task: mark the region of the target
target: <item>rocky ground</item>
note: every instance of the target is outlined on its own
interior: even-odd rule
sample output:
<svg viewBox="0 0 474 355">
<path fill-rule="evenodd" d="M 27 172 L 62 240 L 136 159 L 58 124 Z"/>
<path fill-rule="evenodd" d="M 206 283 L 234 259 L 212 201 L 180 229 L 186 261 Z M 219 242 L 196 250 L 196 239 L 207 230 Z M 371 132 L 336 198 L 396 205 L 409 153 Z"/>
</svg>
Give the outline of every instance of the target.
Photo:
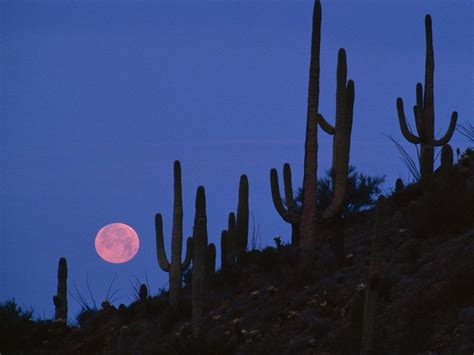
<svg viewBox="0 0 474 355">
<path fill-rule="evenodd" d="M 132 349 L 135 354 L 220 354 L 243 353 L 267 354 L 294 353 L 323 354 L 352 354 L 360 324 L 351 320 L 351 315 L 356 311 L 357 289 L 362 289 L 367 282 L 369 260 L 373 230 L 374 211 L 370 210 L 350 218 L 345 229 L 347 257 L 344 267 L 338 268 L 329 243 L 323 243 L 313 265 L 303 271 L 299 266 L 298 250 L 288 245 L 249 252 L 240 269 L 216 273 L 208 292 L 204 334 L 203 339 L 193 340 L 191 333 L 191 289 L 186 283 L 182 305 L 177 311 L 168 307 L 166 293 L 117 308 L 107 304 L 102 310 L 83 315 L 80 327 L 67 327 L 60 323 L 24 321 L 2 331 L 0 338 L 3 349 L 2 354 L 25 353 L 116 354 L 120 328 L 128 324 Z M 385 224 L 383 256 L 385 261 L 383 283 L 377 309 L 375 340 L 376 354 L 472 354 L 474 349 L 474 229 L 471 225 L 459 231 L 415 238 L 408 227 L 405 208 L 393 208 Z M 321 238 L 329 234 L 321 227 Z"/>
</svg>

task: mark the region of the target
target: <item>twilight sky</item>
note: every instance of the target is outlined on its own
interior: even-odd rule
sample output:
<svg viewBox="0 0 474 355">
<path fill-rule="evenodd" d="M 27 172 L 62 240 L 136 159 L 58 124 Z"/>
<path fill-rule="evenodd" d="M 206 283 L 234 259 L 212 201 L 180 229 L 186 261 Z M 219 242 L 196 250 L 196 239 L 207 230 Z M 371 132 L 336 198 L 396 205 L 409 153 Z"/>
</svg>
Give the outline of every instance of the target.
<svg viewBox="0 0 474 355">
<path fill-rule="evenodd" d="M 172 221 L 172 168 L 175 158 L 182 163 L 185 236 L 191 234 L 196 186 L 205 185 L 207 194 L 209 239 L 219 248 L 220 231 L 225 227 L 228 212 L 236 209 L 239 174 L 247 173 L 250 184 L 250 208 L 260 226 L 262 247 L 278 234 L 289 240 L 290 227 L 280 219 L 272 204 L 269 183 L 269 169 L 291 162 L 295 187 L 301 185 L 312 8 L 312 1 L 202 1 L 197 4 L 190 1 L 0 1 L 0 159 L 1 167 L 0 202 L 0 301 L 14 297 L 22 307 L 33 306 L 36 316 L 53 317 L 58 257 L 68 258 L 70 291 L 74 293 L 73 284 L 87 297 L 86 278 L 99 305 L 104 298 L 109 283 L 117 272 L 118 303 L 130 303 L 131 281 L 148 278 L 152 294 L 166 285 L 168 276 L 158 268 L 155 251 L 154 213 L 163 213 L 168 254 Z M 473 118 L 472 38 L 473 8 L 470 0 L 442 1 L 327 1 L 323 1 L 320 112 L 333 123 L 335 108 L 335 75 L 338 48 L 345 47 L 348 55 L 348 77 L 355 81 L 356 95 L 350 162 L 367 174 L 387 175 L 386 190 L 390 189 L 397 177 L 409 178 L 408 173 L 385 134 L 391 134 L 413 153 L 415 149 L 404 141 L 398 128 L 395 101 L 401 95 L 408 109 L 414 104 L 416 81 L 423 81 L 425 51 L 424 14 L 432 14 L 435 56 L 435 98 L 436 130 L 444 134 L 452 110 L 458 110 L 460 123 Z M 94 249 L 94 236 L 103 225 L 119 221 L 134 226 L 142 241 L 137 256 L 127 264 L 108 264 L 100 259 Z M 331 159 L 331 140 L 320 130 L 319 175 L 328 170 Z M 468 142 L 456 133 L 451 145 L 465 149 Z M 79 308 L 70 297 L 69 320 L 74 320 Z M 408 119 L 412 122 L 411 110 L 407 109 Z"/>
</svg>

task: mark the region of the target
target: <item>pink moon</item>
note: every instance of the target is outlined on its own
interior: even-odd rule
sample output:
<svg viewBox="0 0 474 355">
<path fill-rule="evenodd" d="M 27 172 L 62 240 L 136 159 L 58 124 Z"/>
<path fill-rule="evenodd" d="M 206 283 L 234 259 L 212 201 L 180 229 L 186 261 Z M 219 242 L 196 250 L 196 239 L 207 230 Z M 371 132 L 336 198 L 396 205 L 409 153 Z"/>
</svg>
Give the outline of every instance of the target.
<svg viewBox="0 0 474 355">
<path fill-rule="evenodd" d="M 113 223 L 107 225 L 100 229 L 95 238 L 95 247 L 98 254 L 103 260 L 112 263 L 125 263 L 132 259 L 136 254 L 139 248 L 139 237 L 133 228 L 123 223 Z"/>
</svg>

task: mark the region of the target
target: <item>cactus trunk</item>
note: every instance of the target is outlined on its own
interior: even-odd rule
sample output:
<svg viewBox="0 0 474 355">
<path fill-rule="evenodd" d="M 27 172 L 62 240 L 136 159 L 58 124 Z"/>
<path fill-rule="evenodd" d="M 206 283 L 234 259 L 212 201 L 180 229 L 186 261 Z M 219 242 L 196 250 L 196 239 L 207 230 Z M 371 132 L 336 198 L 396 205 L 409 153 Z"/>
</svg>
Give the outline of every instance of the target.
<svg viewBox="0 0 474 355">
<path fill-rule="evenodd" d="M 314 5 L 313 16 L 313 22 L 311 48 L 311 54 L 309 74 L 308 94 L 306 126 L 305 148 L 304 161 L 303 196 L 303 207 L 301 219 L 300 240 L 300 245 L 303 252 L 307 255 L 313 252 L 316 242 L 317 206 L 316 208 L 317 196 L 317 164 L 318 148 L 317 125 L 317 120 L 319 101 L 320 44 L 321 34 L 321 20 L 322 14 L 320 1 L 316 0 Z"/>
<path fill-rule="evenodd" d="M 301 212 L 296 208 L 292 185 L 291 168 L 289 164 L 285 162 L 283 172 L 284 189 L 286 202 L 286 209 L 279 191 L 278 174 L 275 168 L 270 171 L 270 178 L 272 198 L 275 208 L 285 222 L 291 224 L 292 230 L 291 241 L 293 245 L 298 245 L 300 237 L 300 230 Z"/>
</svg>

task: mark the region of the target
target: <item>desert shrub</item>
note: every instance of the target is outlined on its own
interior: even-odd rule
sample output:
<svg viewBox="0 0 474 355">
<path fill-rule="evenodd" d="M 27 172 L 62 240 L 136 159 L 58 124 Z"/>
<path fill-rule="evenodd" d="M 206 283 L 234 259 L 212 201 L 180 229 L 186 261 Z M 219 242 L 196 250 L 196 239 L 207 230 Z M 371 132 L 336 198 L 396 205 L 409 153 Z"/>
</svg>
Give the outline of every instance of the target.
<svg viewBox="0 0 474 355">
<path fill-rule="evenodd" d="M 381 185 L 385 180 L 385 176 L 371 176 L 358 172 L 355 167 L 351 165 L 349 169 L 345 200 L 342 213 L 343 217 L 356 213 L 374 206 L 377 195 L 381 193 Z M 332 171 L 328 170 L 325 176 L 318 180 L 318 185 L 317 208 L 319 212 L 323 211 L 329 206 L 333 196 L 332 179 Z M 302 199 L 302 190 L 300 187 L 296 199 L 297 204 L 301 209 Z"/>
<path fill-rule="evenodd" d="M 0 352 L 8 353 L 12 351 L 23 350 L 31 349 L 31 339 L 30 335 L 33 329 L 32 310 L 25 310 L 17 305 L 14 299 L 11 299 L 0 303 Z"/>
<path fill-rule="evenodd" d="M 96 307 L 82 307 L 81 309 L 76 316 L 76 321 L 78 325 L 82 328 L 86 327 L 92 323 L 93 323 L 96 318 L 99 311 Z"/>
<path fill-rule="evenodd" d="M 13 326 L 23 321 L 27 321 L 32 319 L 33 312 L 31 309 L 27 310 L 24 310 L 16 304 L 15 300 L 11 299 L 0 303 L 0 323 L 2 327 Z"/>
</svg>

